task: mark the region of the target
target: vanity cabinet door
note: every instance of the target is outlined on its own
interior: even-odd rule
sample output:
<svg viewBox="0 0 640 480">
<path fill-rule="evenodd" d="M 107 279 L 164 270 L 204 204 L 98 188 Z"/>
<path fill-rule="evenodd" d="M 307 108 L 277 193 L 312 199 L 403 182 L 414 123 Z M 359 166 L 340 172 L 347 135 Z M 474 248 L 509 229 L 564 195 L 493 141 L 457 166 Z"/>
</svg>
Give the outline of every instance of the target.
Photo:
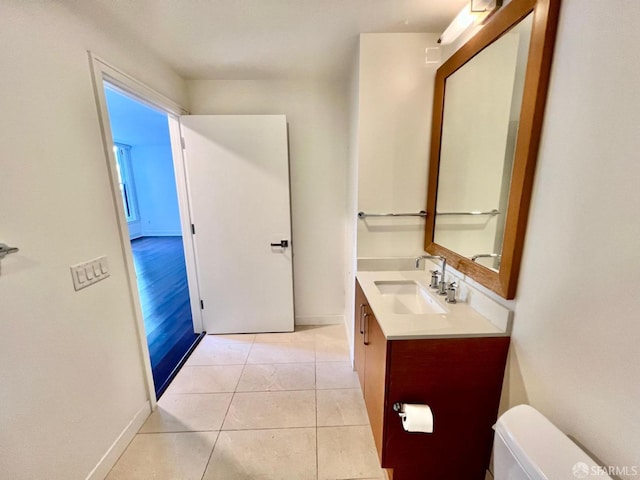
<svg viewBox="0 0 640 480">
<path fill-rule="evenodd" d="M 354 366 L 358 374 L 361 388 L 364 393 L 365 389 L 365 355 L 364 332 L 364 316 L 368 309 L 367 300 L 359 284 L 356 279 L 355 298 L 354 327 L 354 333 L 353 337 L 354 341 Z"/>
<path fill-rule="evenodd" d="M 363 392 L 371 427 L 379 457 L 382 462 L 382 453 L 384 429 L 384 421 L 387 363 L 387 347 L 388 343 L 371 310 L 364 323 L 365 335 L 365 347 L 366 351 L 365 362 L 365 386 Z"/>
<path fill-rule="evenodd" d="M 427 471 L 430 479 L 465 480 L 483 480 L 489 462 L 493 437 L 492 426 L 496 421 L 510 337 L 408 339 L 404 340 L 387 340 L 357 280 L 356 293 L 354 336 L 354 356 L 374 440 L 382 468 L 393 469 L 393 478 L 399 480 L 422 479 Z M 392 408 L 393 402 L 424 404 L 430 405 L 434 414 L 434 432 L 430 434 L 406 432 L 398 415 Z"/>
<path fill-rule="evenodd" d="M 384 466 L 394 468 L 394 475 L 398 480 L 422 478 L 422 472 L 429 471 L 429 478 L 453 480 L 483 480 L 489 464 L 494 433 L 492 427 L 496 422 L 509 343 L 509 337 L 451 338 L 391 341 L 388 375 L 384 454 Z M 434 433 L 409 433 L 403 429 L 401 420 L 391 407 L 394 401 L 430 405 L 434 418 Z"/>
</svg>

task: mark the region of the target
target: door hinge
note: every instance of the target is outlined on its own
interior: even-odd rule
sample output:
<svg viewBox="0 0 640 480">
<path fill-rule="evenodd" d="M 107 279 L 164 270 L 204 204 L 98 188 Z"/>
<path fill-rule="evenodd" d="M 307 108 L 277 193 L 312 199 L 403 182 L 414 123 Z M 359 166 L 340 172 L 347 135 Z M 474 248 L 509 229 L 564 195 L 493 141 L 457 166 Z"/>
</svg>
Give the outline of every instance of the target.
<svg viewBox="0 0 640 480">
<path fill-rule="evenodd" d="M 195 234 L 195 225 L 193 224 L 191 224 L 191 233 L 194 234 Z"/>
<path fill-rule="evenodd" d="M 185 141 L 184 137 L 181 137 L 181 144 L 183 151 L 186 147 L 185 145 Z"/>
<path fill-rule="evenodd" d="M 202 311 L 204 308 L 204 304 L 203 300 L 200 300 L 200 307 Z"/>
</svg>

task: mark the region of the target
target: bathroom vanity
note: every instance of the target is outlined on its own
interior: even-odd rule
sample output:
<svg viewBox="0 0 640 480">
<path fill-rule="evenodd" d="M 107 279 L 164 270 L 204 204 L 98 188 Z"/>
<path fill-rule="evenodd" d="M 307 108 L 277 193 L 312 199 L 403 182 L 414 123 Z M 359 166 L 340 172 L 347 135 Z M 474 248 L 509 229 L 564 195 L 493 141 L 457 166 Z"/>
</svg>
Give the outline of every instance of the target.
<svg viewBox="0 0 640 480">
<path fill-rule="evenodd" d="M 497 417 L 508 349 L 511 317 L 482 299 L 469 285 L 480 285 L 507 300 L 515 298 L 549 78 L 560 0 L 512 0 L 491 17 L 489 21 L 436 70 L 426 209 L 416 213 L 372 213 L 364 198 L 358 205 L 363 229 L 381 232 L 395 231 L 385 224 L 367 224 L 368 216 L 390 219 L 415 215 L 425 218 L 424 251 L 451 267 L 469 290 L 461 303 L 449 304 L 429 288 L 426 272 L 415 269 L 357 271 L 354 325 L 354 366 L 358 373 L 381 466 L 392 471 L 394 480 L 483 480 L 490 460 L 494 426 Z M 393 407 L 395 403 L 429 405 L 433 415 L 432 433 L 411 433 L 404 430 L 401 418 Z"/>
<path fill-rule="evenodd" d="M 357 273 L 354 333 L 354 366 L 358 373 L 377 450 L 382 467 L 393 470 L 393 480 L 414 479 L 484 479 L 489 464 L 493 435 L 492 427 L 496 422 L 509 342 L 509 319 L 502 325 L 495 325 L 464 303 L 449 305 L 441 297 L 429 293 L 425 271 L 407 271 L 387 272 L 374 271 Z M 405 432 L 400 416 L 393 408 L 395 402 L 429 405 L 433 413 L 433 433 Z"/>
</svg>

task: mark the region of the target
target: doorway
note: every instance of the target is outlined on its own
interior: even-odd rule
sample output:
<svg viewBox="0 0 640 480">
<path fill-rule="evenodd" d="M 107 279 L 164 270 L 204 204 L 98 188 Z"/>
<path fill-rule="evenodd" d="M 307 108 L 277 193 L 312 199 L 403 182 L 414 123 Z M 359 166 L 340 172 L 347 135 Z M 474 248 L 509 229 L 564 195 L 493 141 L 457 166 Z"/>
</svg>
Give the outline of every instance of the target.
<svg viewBox="0 0 640 480">
<path fill-rule="evenodd" d="M 151 108 L 105 81 L 104 90 L 116 163 L 117 182 L 119 186 L 132 254 L 137 286 L 144 324 L 156 397 L 160 397 L 201 337 L 194 325 L 183 241 L 183 234 L 167 113 Z"/>
</svg>

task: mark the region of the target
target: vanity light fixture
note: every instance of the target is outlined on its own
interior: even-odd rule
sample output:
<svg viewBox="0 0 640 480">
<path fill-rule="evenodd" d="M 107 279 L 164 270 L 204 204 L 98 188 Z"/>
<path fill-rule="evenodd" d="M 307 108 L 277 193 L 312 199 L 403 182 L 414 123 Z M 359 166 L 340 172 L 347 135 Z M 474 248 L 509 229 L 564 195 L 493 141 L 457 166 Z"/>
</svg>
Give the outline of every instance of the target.
<svg viewBox="0 0 640 480">
<path fill-rule="evenodd" d="M 502 0 L 471 0 L 459 13 L 438 39 L 438 43 L 445 45 L 452 43 L 465 31 L 473 24 L 478 25 L 483 23 L 502 6 Z"/>
</svg>

